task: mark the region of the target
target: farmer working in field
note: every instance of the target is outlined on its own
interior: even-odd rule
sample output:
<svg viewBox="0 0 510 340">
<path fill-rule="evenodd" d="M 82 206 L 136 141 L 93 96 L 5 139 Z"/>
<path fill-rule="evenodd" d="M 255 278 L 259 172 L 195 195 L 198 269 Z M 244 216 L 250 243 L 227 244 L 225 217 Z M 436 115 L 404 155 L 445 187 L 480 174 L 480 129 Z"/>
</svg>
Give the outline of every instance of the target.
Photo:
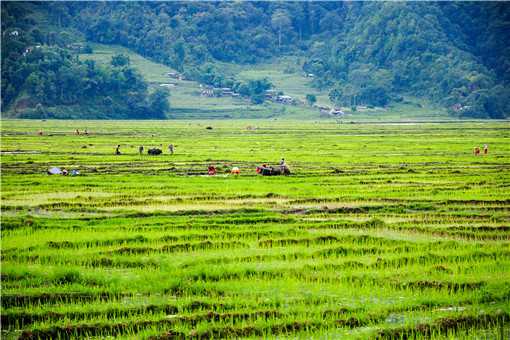
<svg viewBox="0 0 510 340">
<path fill-rule="evenodd" d="M 287 165 L 286 164 L 284 158 L 282 158 L 279 164 L 280 165 L 280 169 L 282 173 L 284 172 Z"/>
<path fill-rule="evenodd" d="M 174 153 L 174 145 L 172 144 L 171 143 L 168 147 L 169 153 L 172 154 Z"/>
<path fill-rule="evenodd" d="M 484 144 L 483 151 L 486 156 L 488 153 L 488 145 L 486 144 Z"/>
<path fill-rule="evenodd" d="M 116 155 L 120 155 L 121 154 L 120 149 L 120 145 L 117 145 L 115 152 Z"/>
</svg>

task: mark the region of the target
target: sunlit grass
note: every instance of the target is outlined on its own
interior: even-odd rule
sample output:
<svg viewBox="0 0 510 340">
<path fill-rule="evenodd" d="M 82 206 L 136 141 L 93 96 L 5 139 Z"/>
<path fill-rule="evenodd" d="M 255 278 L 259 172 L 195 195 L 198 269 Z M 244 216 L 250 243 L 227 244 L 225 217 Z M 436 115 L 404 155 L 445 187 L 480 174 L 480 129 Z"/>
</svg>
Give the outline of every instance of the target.
<svg viewBox="0 0 510 340">
<path fill-rule="evenodd" d="M 282 121 L 173 121 L 169 122 L 17 121 L 2 121 L 2 271 L 2 329 L 6 338 L 81 337 L 163 338 L 167 337 L 238 338 L 331 338 L 410 337 L 422 338 L 471 337 L 500 334 L 509 317 L 510 275 L 509 184 L 510 176 L 510 126 L 506 122 L 402 125 Z M 293 173 L 290 177 L 264 177 L 256 175 L 255 166 L 265 162 L 275 165 L 284 156 Z M 45 171 L 52 166 L 80 169 L 80 177 L 48 176 Z M 162 156 L 138 155 L 138 146 L 160 146 L 165 148 Z M 473 145 L 489 143 L 490 155 L 476 157 L 471 154 Z M 219 176 L 206 176 L 209 163 L 221 168 Z M 226 174 L 232 165 L 242 168 L 239 177 Z M 77 127 L 91 131 L 89 136 L 72 135 Z M 177 145 L 175 155 L 166 154 L 167 144 Z M 113 148 L 120 143 L 123 154 L 115 157 Z M 41 128 L 45 136 L 35 134 Z"/>
</svg>

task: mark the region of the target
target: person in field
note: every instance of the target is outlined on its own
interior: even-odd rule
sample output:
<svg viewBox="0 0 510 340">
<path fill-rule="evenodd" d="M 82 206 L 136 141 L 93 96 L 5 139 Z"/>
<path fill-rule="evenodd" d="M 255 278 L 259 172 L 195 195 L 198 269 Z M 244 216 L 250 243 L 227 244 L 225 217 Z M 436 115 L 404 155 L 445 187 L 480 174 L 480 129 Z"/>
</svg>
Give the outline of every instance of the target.
<svg viewBox="0 0 510 340">
<path fill-rule="evenodd" d="M 171 143 L 168 147 L 169 153 L 172 154 L 174 153 L 174 145 L 172 144 Z"/>
<path fill-rule="evenodd" d="M 84 132 L 85 135 L 88 135 L 89 134 L 87 129 L 85 129 Z"/>
<path fill-rule="evenodd" d="M 38 132 L 38 135 L 41 136 L 43 135 L 43 132 L 41 128 Z"/>
<path fill-rule="evenodd" d="M 209 176 L 213 176 L 216 175 L 216 169 L 213 165 L 209 165 L 208 170 L 208 174 Z"/>
<path fill-rule="evenodd" d="M 488 153 L 488 145 L 486 144 L 484 144 L 483 151 L 483 152 L 486 156 Z"/>
<path fill-rule="evenodd" d="M 144 150 L 144 148 L 142 144 L 139 148 L 139 154 L 142 155 Z"/>
<path fill-rule="evenodd" d="M 474 148 L 474 152 L 473 152 L 475 156 L 481 155 L 480 154 L 480 148 L 481 147 L 477 146 Z"/>
<path fill-rule="evenodd" d="M 231 170 L 231 174 L 239 175 L 240 173 L 240 169 L 237 167 L 233 167 Z"/>
<path fill-rule="evenodd" d="M 121 155 L 120 149 L 120 145 L 117 145 L 115 152 L 116 155 Z"/>
<path fill-rule="evenodd" d="M 75 132 L 76 135 L 80 135 L 79 129 L 76 129 Z"/>
<path fill-rule="evenodd" d="M 279 165 L 280 167 L 281 173 L 284 173 L 285 169 L 287 166 L 283 157 L 280 161 Z"/>
</svg>

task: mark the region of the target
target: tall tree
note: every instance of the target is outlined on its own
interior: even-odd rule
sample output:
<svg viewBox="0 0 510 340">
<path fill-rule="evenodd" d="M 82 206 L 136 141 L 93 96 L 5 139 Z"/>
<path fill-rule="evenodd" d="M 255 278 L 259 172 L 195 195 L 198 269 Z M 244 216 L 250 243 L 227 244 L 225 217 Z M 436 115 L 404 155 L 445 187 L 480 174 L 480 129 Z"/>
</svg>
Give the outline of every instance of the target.
<svg viewBox="0 0 510 340">
<path fill-rule="evenodd" d="M 271 23 L 274 29 L 276 29 L 278 33 L 278 48 L 281 49 L 282 36 L 282 32 L 286 30 L 290 27 L 291 23 L 291 21 L 287 12 L 288 11 L 286 11 L 282 9 L 277 9 L 274 13 L 271 18 Z"/>
</svg>

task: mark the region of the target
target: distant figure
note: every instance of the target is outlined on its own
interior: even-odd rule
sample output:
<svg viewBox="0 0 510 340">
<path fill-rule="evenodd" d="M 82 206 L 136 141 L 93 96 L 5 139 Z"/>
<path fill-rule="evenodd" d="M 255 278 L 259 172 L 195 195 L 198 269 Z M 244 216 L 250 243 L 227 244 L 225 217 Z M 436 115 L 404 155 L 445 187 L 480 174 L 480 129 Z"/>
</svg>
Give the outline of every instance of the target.
<svg viewBox="0 0 510 340">
<path fill-rule="evenodd" d="M 486 144 L 484 144 L 483 151 L 486 156 L 488 153 L 488 145 Z"/>
<path fill-rule="evenodd" d="M 79 129 L 76 129 L 75 132 L 76 135 L 80 135 Z"/>
<path fill-rule="evenodd" d="M 174 145 L 172 144 L 171 143 L 168 147 L 168 149 L 171 155 L 172 154 L 174 153 Z"/>
<path fill-rule="evenodd" d="M 280 167 L 281 172 L 283 173 L 285 171 L 286 165 L 284 158 L 283 157 L 280 161 L 279 165 Z"/>
<path fill-rule="evenodd" d="M 240 173 L 240 169 L 237 167 L 233 167 L 231 170 L 231 174 L 239 175 Z"/>
<path fill-rule="evenodd" d="M 88 135 L 88 131 L 86 128 L 84 131 L 85 136 L 86 135 Z"/>
<path fill-rule="evenodd" d="M 116 155 L 121 155 L 120 149 L 120 145 L 117 145 L 115 152 Z"/>
<path fill-rule="evenodd" d="M 42 136 L 43 135 L 43 131 L 41 130 L 39 130 L 38 133 L 39 136 Z"/>
<path fill-rule="evenodd" d="M 67 176 L 68 174 L 68 170 L 64 168 L 62 171 L 62 175 Z"/>
<path fill-rule="evenodd" d="M 473 152 L 475 156 L 481 155 L 480 154 L 480 148 L 481 147 L 477 146 L 475 147 Z"/>
<path fill-rule="evenodd" d="M 216 175 L 216 170 L 214 166 L 212 165 L 211 164 L 208 168 L 208 174 L 209 176 L 213 176 Z"/>
<path fill-rule="evenodd" d="M 140 155 L 143 154 L 144 148 L 145 147 L 141 146 L 139 148 L 139 153 Z"/>
</svg>

